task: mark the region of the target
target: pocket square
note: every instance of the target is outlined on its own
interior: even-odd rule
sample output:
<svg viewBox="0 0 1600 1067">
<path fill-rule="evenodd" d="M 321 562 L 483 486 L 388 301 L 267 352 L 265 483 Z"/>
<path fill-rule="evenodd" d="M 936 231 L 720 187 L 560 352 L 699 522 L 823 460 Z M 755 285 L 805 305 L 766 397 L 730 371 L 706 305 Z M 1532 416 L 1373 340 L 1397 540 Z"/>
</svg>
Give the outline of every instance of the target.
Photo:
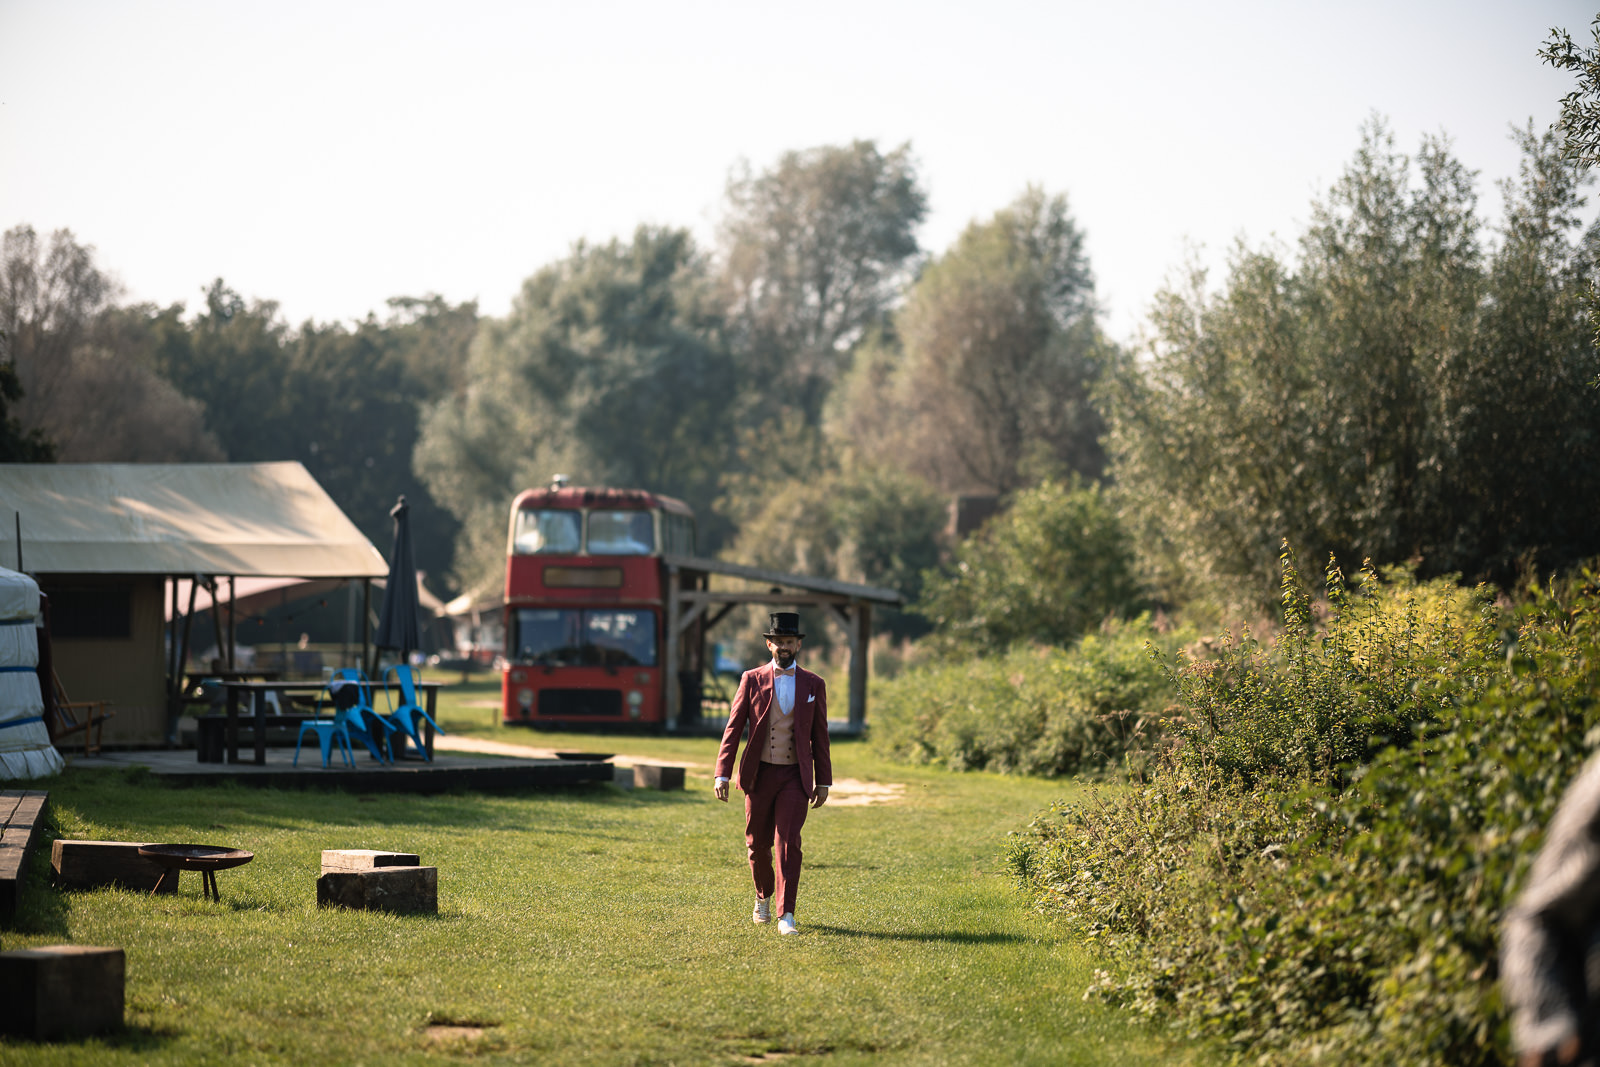
<svg viewBox="0 0 1600 1067">
<path fill-rule="evenodd" d="M 815 694 L 808 695 L 808 701 L 806 702 L 810 703 L 815 701 L 815 696 Z"/>
</svg>

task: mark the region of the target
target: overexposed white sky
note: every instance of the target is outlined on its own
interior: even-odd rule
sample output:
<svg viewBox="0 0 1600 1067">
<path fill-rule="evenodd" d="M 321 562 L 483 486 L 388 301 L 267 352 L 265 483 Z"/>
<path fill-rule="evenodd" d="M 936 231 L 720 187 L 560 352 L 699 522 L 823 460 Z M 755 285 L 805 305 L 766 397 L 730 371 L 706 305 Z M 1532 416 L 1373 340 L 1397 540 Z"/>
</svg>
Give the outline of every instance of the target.
<svg viewBox="0 0 1600 1067">
<path fill-rule="evenodd" d="M 1423 133 L 1445 133 L 1479 178 L 1485 212 L 1498 216 L 1496 182 L 1517 170 L 1509 124 L 1550 125 L 1573 81 L 1535 57 L 1552 25 L 1587 43 L 1596 8 L 1562 0 L 1396 0 L 1334 4 L 1246 2 L 807 2 L 351 2 L 148 0 L 0 0 L 0 227 L 70 228 L 124 284 L 128 299 L 197 306 L 203 286 L 218 276 L 246 296 L 277 300 L 290 322 L 360 319 L 392 296 L 436 293 L 502 316 L 525 277 L 583 240 L 626 238 L 639 223 L 688 226 L 709 246 L 729 169 L 742 158 L 761 170 L 785 150 L 870 137 L 886 149 L 910 141 L 931 203 L 921 242 L 938 253 L 972 220 L 989 216 L 1031 183 L 1065 194 L 1084 229 L 1110 334 L 1131 338 L 1157 289 L 1194 245 L 1217 264 L 1235 239 L 1291 241 L 1357 146 L 1359 127 L 1373 112 L 1388 117 L 1402 151 L 1414 154 Z"/>
</svg>

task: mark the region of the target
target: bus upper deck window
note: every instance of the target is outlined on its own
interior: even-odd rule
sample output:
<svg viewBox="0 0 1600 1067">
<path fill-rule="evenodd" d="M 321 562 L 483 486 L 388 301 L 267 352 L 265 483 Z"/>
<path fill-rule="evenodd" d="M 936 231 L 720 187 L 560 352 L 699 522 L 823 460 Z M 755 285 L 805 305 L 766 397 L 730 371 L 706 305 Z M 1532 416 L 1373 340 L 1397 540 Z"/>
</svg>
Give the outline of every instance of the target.
<svg viewBox="0 0 1600 1067">
<path fill-rule="evenodd" d="M 645 555 L 654 551 L 653 522 L 651 512 L 639 510 L 596 511 L 590 511 L 588 527 L 588 553 L 599 555 Z"/>
<path fill-rule="evenodd" d="M 526 509 L 518 512 L 513 540 L 513 552 L 518 555 L 541 554 L 577 554 L 580 546 L 580 512 L 568 510 L 544 510 Z"/>
</svg>

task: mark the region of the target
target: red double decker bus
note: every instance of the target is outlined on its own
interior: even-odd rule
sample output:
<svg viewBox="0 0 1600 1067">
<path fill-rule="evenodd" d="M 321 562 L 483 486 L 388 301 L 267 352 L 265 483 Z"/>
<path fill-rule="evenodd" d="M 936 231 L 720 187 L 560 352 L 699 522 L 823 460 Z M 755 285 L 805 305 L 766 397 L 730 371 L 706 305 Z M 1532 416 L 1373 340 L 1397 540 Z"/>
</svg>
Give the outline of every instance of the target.
<svg viewBox="0 0 1600 1067">
<path fill-rule="evenodd" d="M 660 724 L 666 721 L 666 681 L 677 673 L 668 669 L 664 617 L 667 590 L 662 555 L 694 556 L 695 524 L 693 511 L 679 500 L 639 490 L 568 488 L 560 478 L 551 488 L 525 491 L 515 498 L 511 511 L 505 603 L 507 665 L 503 679 L 503 721 L 508 724 L 563 726 L 587 725 Z"/>
</svg>

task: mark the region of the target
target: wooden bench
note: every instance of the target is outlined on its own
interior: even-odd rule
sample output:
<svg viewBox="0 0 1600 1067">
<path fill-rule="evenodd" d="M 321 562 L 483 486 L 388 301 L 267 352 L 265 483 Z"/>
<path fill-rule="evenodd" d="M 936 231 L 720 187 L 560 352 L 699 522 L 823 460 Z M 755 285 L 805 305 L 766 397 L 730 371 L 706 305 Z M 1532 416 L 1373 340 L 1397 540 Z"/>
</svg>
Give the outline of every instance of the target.
<svg viewBox="0 0 1600 1067">
<path fill-rule="evenodd" d="M 198 762 L 220 763 L 225 761 L 227 719 L 225 715 L 209 715 L 196 718 L 197 730 L 196 746 Z M 258 721 L 263 722 L 265 730 L 280 729 L 290 729 L 297 733 L 301 724 L 314 720 L 317 716 L 304 714 L 269 714 L 258 720 L 252 715 L 241 716 L 238 721 L 241 729 L 254 729 Z"/>
</svg>

